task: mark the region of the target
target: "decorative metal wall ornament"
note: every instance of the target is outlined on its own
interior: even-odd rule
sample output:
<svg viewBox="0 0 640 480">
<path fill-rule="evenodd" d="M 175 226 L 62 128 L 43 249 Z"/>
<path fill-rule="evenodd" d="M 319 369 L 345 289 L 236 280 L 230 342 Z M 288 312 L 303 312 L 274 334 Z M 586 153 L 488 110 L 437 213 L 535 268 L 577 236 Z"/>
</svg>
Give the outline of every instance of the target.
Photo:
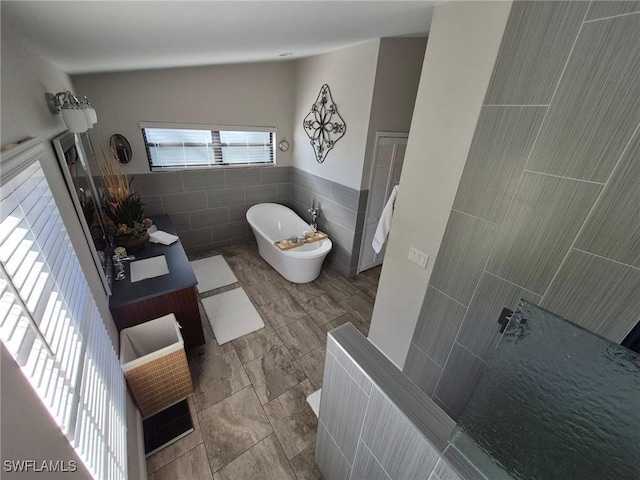
<svg viewBox="0 0 640 480">
<path fill-rule="evenodd" d="M 343 137 L 346 131 L 346 125 L 344 121 L 337 111 L 337 106 L 334 102 L 328 85 L 324 84 L 321 88 L 317 98 L 310 111 L 303 121 L 303 126 L 313 148 L 318 163 L 323 163 L 328 153 L 339 139 Z"/>
</svg>

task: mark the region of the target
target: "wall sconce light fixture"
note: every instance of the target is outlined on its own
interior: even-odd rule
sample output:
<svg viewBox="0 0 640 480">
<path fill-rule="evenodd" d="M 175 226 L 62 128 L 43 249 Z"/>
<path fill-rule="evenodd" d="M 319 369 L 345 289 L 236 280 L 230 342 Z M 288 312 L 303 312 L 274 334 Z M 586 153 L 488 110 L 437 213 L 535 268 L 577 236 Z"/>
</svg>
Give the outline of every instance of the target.
<svg viewBox="0 0 640 480">
<path fill-rule="evenodd" d="M 63 119 L 69 131 L 73 133 L 81 133 L 85 132 L 97 122 L 97 115 L 86 96 L 77 96 L 68 91 L 55 94 L 46 93 L 47 103 L 51 112 L 54 114 L 62 113 Z"/>
</svg>

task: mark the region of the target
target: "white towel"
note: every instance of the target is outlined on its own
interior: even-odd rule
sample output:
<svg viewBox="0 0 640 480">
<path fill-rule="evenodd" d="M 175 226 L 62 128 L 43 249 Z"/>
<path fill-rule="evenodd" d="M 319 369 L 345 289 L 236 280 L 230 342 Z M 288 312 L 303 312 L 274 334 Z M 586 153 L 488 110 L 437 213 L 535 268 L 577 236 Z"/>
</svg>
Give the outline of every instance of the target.
<svg viewBox="0 0 640 480">
<path fill-rule="evenodd" d="M 156 230 L 156 231 L 150 234 L 150 242 L 155 243 L 159 243 L 165 245 L 169 245 L 177 241 L 179 237 L 160 230 Z"/>
<path fill-rule="evenodd" d="M 390 228 L 393 214 L 394 206 L 398 190 L 398 184 L 393 189 L 381 215 L 372 243 L 372 246 L 376 253 L 380 253 L 384 244 L 386 241 Z"/>
</svg>

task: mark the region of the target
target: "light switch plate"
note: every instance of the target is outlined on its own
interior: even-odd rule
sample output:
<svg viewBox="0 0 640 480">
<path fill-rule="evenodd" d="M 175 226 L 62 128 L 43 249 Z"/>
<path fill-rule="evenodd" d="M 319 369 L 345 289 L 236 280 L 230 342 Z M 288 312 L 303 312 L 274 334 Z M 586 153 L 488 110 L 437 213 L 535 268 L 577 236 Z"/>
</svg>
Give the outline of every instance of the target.
<svg viewBox="0 0 640 480">
<path fill-rule="evenodd" d="M 412 262 L 423 268 L 426 268 L 428 261 L 428 254 L 418 250 L 413 247 L 410 247 L 408 259 Z"/>
</svg>

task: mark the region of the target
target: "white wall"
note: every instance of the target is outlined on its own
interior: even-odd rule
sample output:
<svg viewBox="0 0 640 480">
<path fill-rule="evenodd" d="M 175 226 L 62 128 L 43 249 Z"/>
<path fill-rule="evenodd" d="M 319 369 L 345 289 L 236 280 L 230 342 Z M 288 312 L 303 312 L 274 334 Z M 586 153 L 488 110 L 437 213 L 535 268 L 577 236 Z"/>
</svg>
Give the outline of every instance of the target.
<svg viewBox="0 0 640 480">
<path fill-rule="evenodd" d="M 376 132 L 380 131 L 403 132 L 409 132 L 418 89 L 427 41 L 426 37 L 420 38 L 381 38 L 375 77 L 375 81 L 363 171 L 361 189 L 368 189 L 375 145 Z"/>
<path fill-rule="evenodd" d="M 300 60 L 297 65 L 294 131 L 293 166 L 318 176 L 358 190 L 361 184 L 374 84 L 380 40 L 374 40 L 354 46 Z M 339 113 L 346 124 L 346 133 L 335 145 L 321 165 L 316 161 L 313 149 L 302 126 L 303 120 L 316 100 L 322 84 L 328 84 Z"/>
<path fill-rule="evenodd" d="M 87 95 L 98 113 L 98 124 L 90 131 L 93 144 L 99 147 L 101 138 L 106 142 L 116 132 L 128 138 L 133 150 L 132 162 L 124 169 L 130 173 L 149 173 L 149 167 L 139 122 L 144 121 L 235 125 L 242 126 L 275 126 L 278 130 L 278 140 L 286 137 L 291 142 L 293 131 L 292 127 L 295 92 L 295 78 L 294 61 L 168 69 L 73 76 L 77 94 Z M 277 151 L 277 165 L 291 166 L 291 149 L 285 153 Z"/>
<path fill-rule="evenodd" d="M 70 77 L 55 66 L 23 48 L 16 40 L 3 35 L 1 45 L 1 142 L 2 146 L 29 136 L 43 139 L 52 160 L 56 155 L 49 141 L 67 129 L 59 115 L 51 115 L 46 103 L 45 92 L 74 91 Z M 6 350 L 2 348 L 2 459 L 26 459 L 39 458 L 55 460 L 77 457 L 40 401 L 11 359 L 5 361 Z M 67 190 L 65 182 L 57 163 L 52 161 L 43 166 L 46 176 L 70 237 L 110 336 L 117 348 L 117 332 L 108 307 L 108 300 L 93 262 L 88 245 Z M 129 424 L 130 437 L 137 440 L 137 425 Z M 130 402 L 128 408 L 133 408 Z"/>
<path fill-rule="evenodd" d="M 435 8 L 410 133 L 404 165 L 370 330 L 369 339 L 391 359 L 399 368 L 403 367 L 420 309 L 453 202 L 509 13 L 511 2 L 465 2 L 461 1 L 442 4 Z M 410 245 L 426 252 L 430 257 L 426 270 L 406 260 Z"/>
</svg>

